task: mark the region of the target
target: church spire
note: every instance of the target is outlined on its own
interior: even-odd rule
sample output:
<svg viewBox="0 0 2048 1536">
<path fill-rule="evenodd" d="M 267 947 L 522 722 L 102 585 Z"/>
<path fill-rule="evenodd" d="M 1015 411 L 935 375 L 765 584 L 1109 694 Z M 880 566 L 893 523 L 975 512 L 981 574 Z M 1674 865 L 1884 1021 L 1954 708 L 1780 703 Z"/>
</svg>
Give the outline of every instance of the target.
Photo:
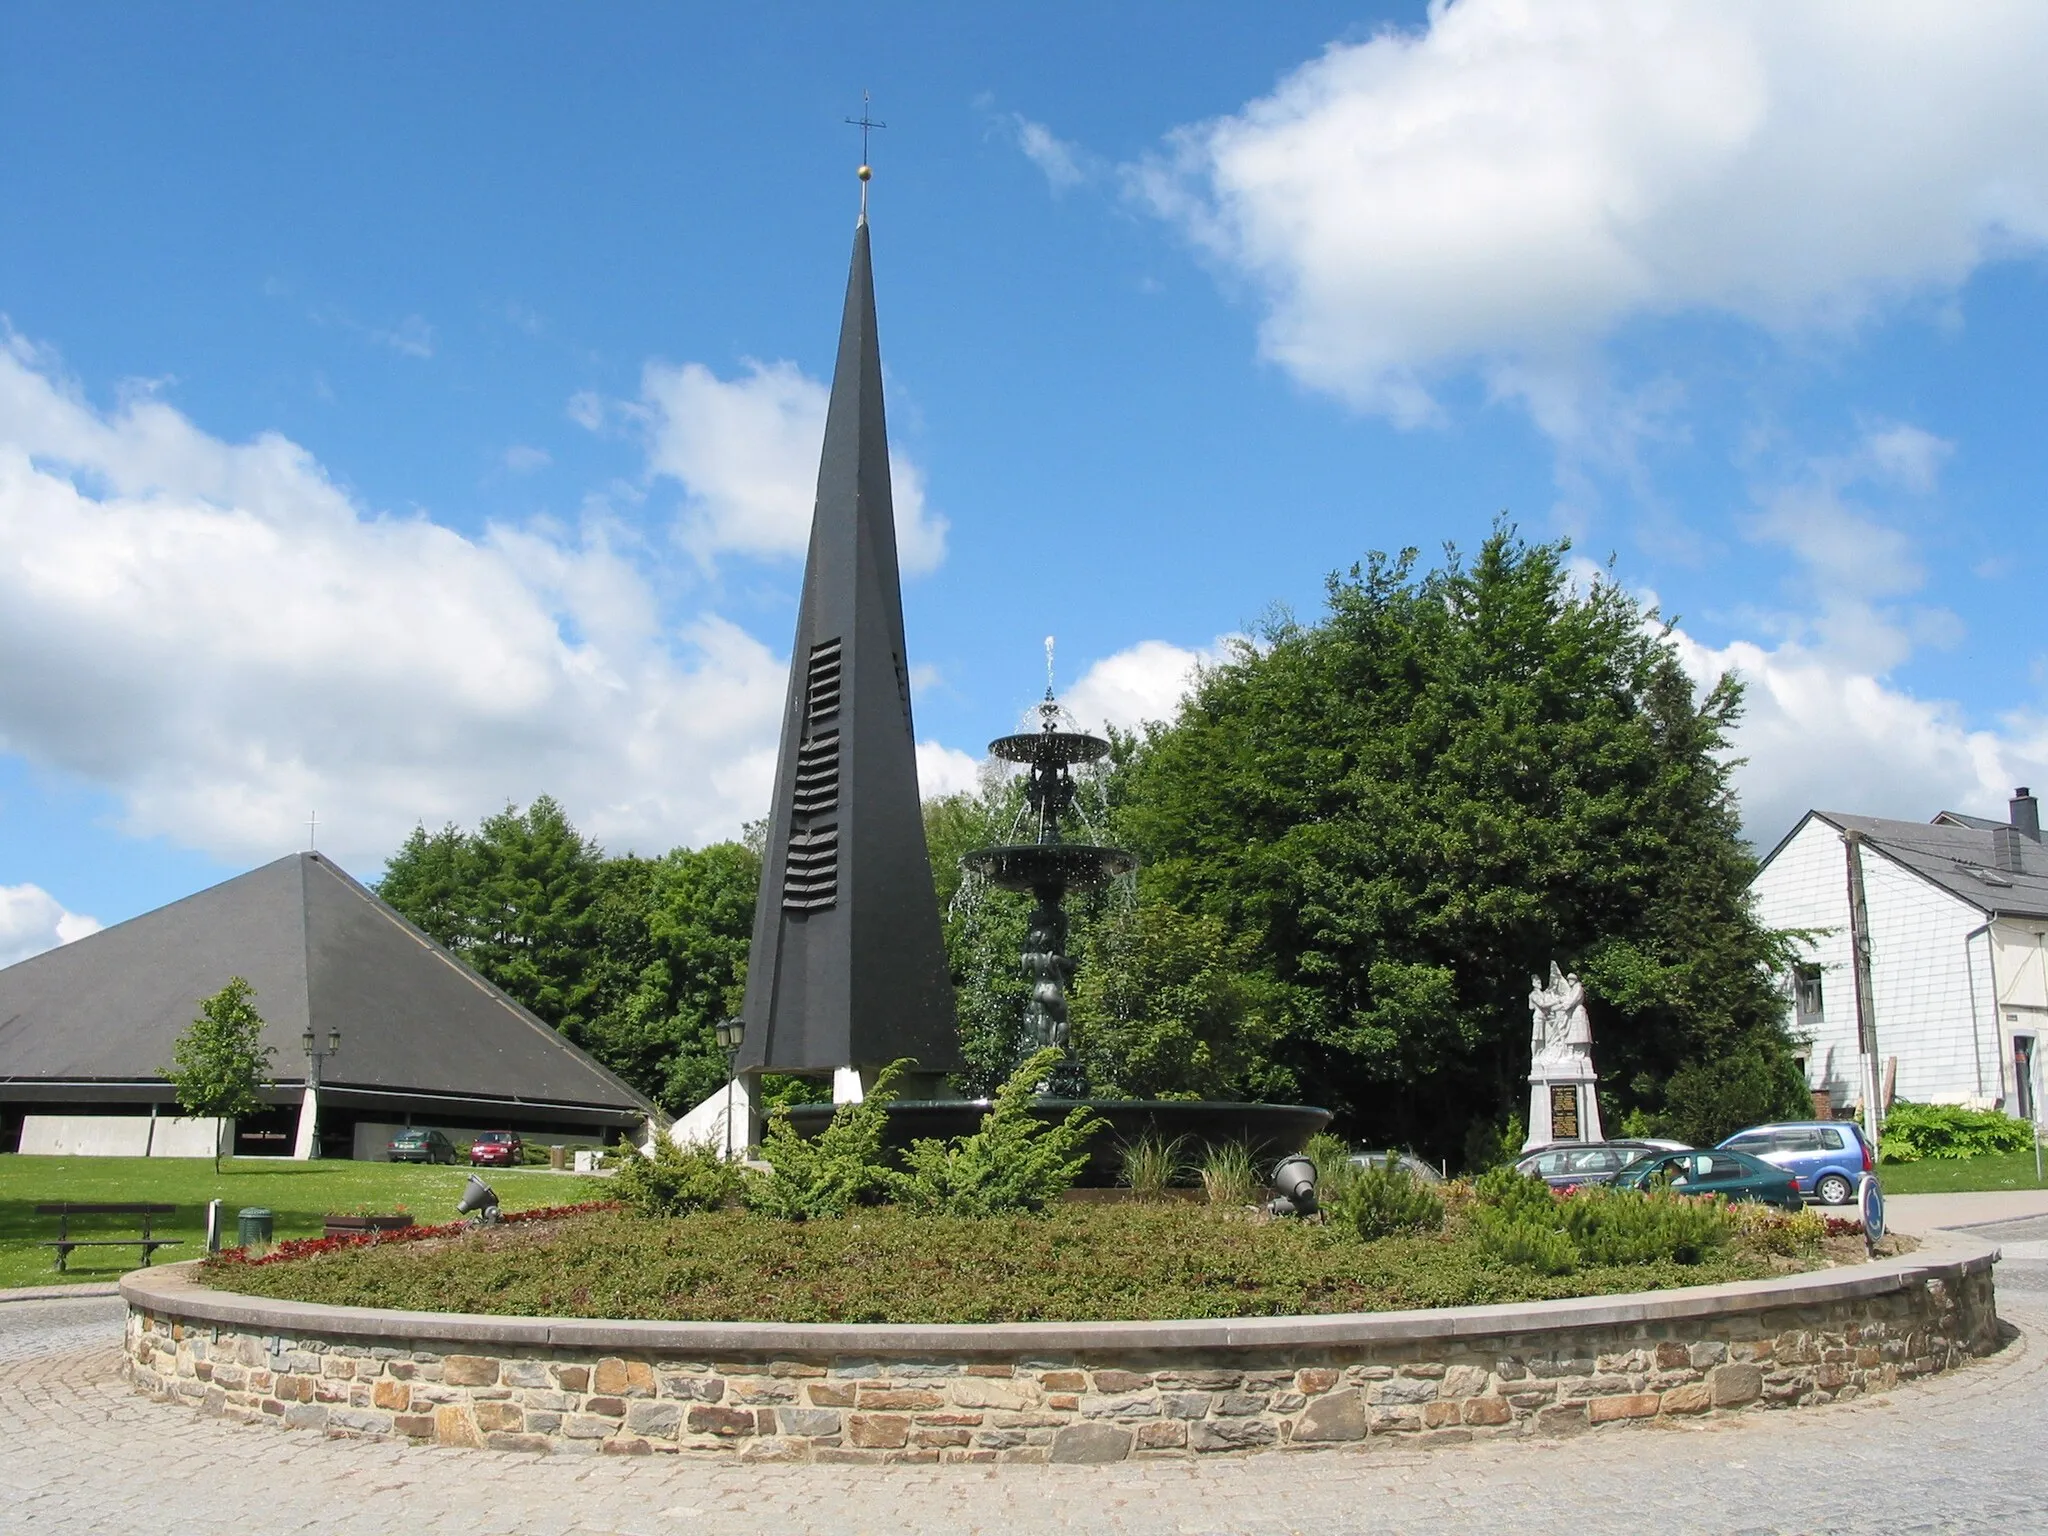
<svg viewBox="0 0 2048 1536">
<path fill-rule="evenodd" d="M 871 1069 L 909 1055 L 929 1074 L 960 1069 L 955 1007 L 921 817 L 872 276 L 869 227 L 864 213 L 856 228 L 796 632 L 747 982 L 741 1070 L 815 1073 L 846 1068 Z"/>
</svg>

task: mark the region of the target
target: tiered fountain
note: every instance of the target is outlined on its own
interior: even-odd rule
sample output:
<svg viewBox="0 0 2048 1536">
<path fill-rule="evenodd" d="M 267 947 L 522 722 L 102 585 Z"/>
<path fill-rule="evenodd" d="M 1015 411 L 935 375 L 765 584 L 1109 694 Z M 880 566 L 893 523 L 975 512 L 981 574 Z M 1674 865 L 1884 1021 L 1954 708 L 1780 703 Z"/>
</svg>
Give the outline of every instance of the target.
<svg viewBox="0 0 2048 1536">
<path fill-rule="evenodd" d="M 960 860 L 965 871 L 996 887 L 1030 894 L 1035 901 L 1020 959 L 1032 986 L 1019 1060 L 1049 1045 L 1068 1051 L 1033 1109 L 1040 1119 L 1056 1124 L 1082 1104 L 1107 1123 L 1092 1145 L 1090 1162 L 1079 1183 L 1102 1188 L 1117 1182 L 1121 1148 L 1150 1132 L 1170 1142 L 1181 1138 L 1192 1160 L 1206 1147 L 1242 1142 L 1264 1163 L 1299 1149 L 1332 1118 L 1328 1110 L 1310 1106 L 1214 1101 L 1108 1099 L 1089 1096 L 1085 1075 L 1070 1046 L 1067 994 L 1077 966 L 1067 953 L 1069 927 L 1063 904 L 1069 893 L 1098 890 L 1137 869 L 1138 857 L 1127 849 L 1065 839 L 1065 828 L 1078 796 L 1072 768 L 1106 757 L 1111 745 L 1100 737 L 1069 727 L 1050 687 L 1036 709 L 1039 728 L 999 738 L 988 745 L 991 756 L 1026 768 L 1026 811 L 1019 823 L 1031 839 L 974 850 Z M 901 1100 L 889 1105 L 886 1141 L 895 1148 L 924 1137 L 947 1137 L 974 1131 L 988 1108 L 986 1100 Z M 792 1119 L 806 1135 L 823 1128 L 832 1106 L 793 1106 Z"/>
</svg>

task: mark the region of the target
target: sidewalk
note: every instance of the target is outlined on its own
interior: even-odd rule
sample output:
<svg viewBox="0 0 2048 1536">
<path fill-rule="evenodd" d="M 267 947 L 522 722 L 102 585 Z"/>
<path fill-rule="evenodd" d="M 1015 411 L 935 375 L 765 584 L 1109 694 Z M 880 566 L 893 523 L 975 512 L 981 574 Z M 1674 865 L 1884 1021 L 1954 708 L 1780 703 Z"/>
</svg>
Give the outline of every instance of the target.
<svg viewBox="0 0 2048 1536">
<path fill-rule="evenodd" d="M 1886 1224 L 1894 1230 L 1917 1234 L 1936 1229 L 1978 1226 L 2048 1215 L 2048 1189 L 1932 1194 L 1904 1194 L 1886 1196 Z M 1854 1215 L 1854 1207 L 1842 1208 L 1841 1214 Z M 1836 1208 L 1818 1208 L 1837 1215 Z"/>
</svg>

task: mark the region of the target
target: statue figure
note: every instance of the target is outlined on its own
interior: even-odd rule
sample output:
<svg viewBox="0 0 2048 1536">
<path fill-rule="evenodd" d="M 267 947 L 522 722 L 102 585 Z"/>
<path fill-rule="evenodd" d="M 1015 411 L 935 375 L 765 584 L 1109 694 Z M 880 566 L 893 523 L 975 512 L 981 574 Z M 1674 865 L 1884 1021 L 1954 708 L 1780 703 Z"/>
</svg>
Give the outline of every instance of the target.
<svg viewBox="0 0 2048 1536">
<path fill-rule="evenodd" d="M 1584 985 L 1576 975 L 1563 973 L 1553 959 L 1547 986 L 1542 978 L 1533 978 L 1529 999 L 1532 1015 L 1532 1065 L 1574 1065 L 1590 1058 L 1591 1040 L 1590 1020 L 1584 1002 Z"/>
<path fill-rule="evenodd" d="M 1021 959 L 1026 973 L 1031 979 L 1031 997 L 1026 1027 L 1031 1050 L 1054 1046 L 1064 1049 L 1068 1042 L 1068 1008 L 1065 991 L 1077 966 L 1065 953 L 1067 922 L 1058 905 L 1043 902 L 1033 911 Z"/>
</svg>

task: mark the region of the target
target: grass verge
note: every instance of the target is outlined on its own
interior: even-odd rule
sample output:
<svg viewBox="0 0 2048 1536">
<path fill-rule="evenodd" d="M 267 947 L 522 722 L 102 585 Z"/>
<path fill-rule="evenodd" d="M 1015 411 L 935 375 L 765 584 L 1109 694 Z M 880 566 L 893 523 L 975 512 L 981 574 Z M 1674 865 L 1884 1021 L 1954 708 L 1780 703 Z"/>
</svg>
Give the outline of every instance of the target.
<svg viewBox="0 0 2048 1536">
<path fill-rule="evenodd" d="M 1885 1194 L 1949 1193 L 2043 1188 L 2041 1180 L 2037 1178 L 2034 1152 L 2029 1151 L 1958 1159 L 1929 1159 L 1908 1163 L 1882 1163 L 1876 1171 Z"/>
<path fill-rule="evenodd" d="M 1665 1263 L 1585 1269 L 1559 1278 L 1490 1265 L 1458 1222 L 1443 1234 L 1362 1242 L 1334 1226 L 1257 1221 L 1207 1208 L 1176 1204 L 1063 1207 L 1045 1215 L 946 1219 L 879 1207 L 842 1218 L 792 1224 L 734 1210 L 663 1220 L 610 1211 L 414 1244 L 363 1247 L 265 1267 L 209 1266 L 208 1282 L 240 1292 L 324 1303 L 520 1315 L 735 1321 L 961 1323 L 1170 1319 L 1330 1313 L 1504 1302 L 1655 1289 L 1757 1277 L 1825 1263 L 1818 1249 L 1795 1259 L 1775 1258 L 1740 1242 L 1693 1266 Z"/>
<path fill-rule="evenodd" d="M 243 1206 L 265 1207 L 274 1211 L 276 1238 L 320 1237 L 327 1212 L 408 1209 L 420 1222 L 450 1221 L 469 1172 L 467 1168 L 344 1161 L 282 1162 L 266 1159 L 227 1159 L 218 1177 L 207 1159 L 58 1158 L 0 1155 L 0 1288 L 107 1281 L 137 1266 L 137 1250 L 126 1247 L 81 1248 L 72 1253 L 66 1273 L 55 1273 L 53 1251 L 37 1243 L 55 1237 L 57 1219 L 33 1215 L 39 1203 L 169 1203 L 178 1208 L 174 1216 L 157 1220 L 155 1235 L 183 1238 L 183 1246 L 158 1250 L 157 1263 L 201 1256 L 207 1200 L 222 1198 L 229 1218 Z M 483 1175 L 510 1211 L 606 1198 L 610 1181 L 541 1171 L 487 1170 Z M 73 1218 L 72 1235 L 116 1237 L 136 1229 L 117 1218 Z"/>
</svg>

